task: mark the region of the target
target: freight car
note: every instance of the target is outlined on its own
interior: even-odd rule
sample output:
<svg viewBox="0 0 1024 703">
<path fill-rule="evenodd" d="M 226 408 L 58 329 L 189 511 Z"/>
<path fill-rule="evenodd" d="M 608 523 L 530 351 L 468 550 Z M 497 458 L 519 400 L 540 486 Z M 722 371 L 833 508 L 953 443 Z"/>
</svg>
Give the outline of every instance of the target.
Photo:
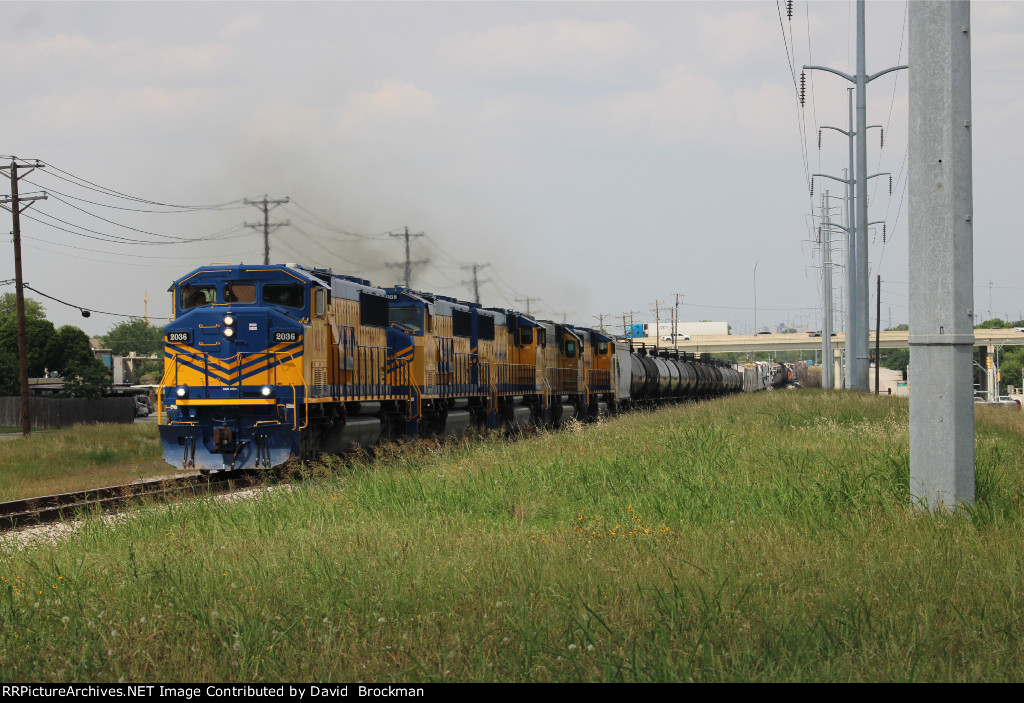
<svg viewBox="0 0 1024 703">
<path fill-rule="evenodd" d="M 173 314 L 165 333 L 165 367 L 160 389 L 159 425 L 165 460 L 181 469 L 270 468 L 291 458 L 338 452 L 391 439 L 450 435 L 472 428 L 519 428 L 528 424 L 557 427 L 573 419 L 588 421 L 624 408 L 753 390 L 769 382 L 768 371 L 758 367 L 756 381 L 729 365 L 683 353 L 641 349 L 636 352 L 599 330 L 536 319 L 513 310 L 493 308 L 402 287 L 381 288 L 361 278 L 295 265 L 214 265 L 198 268 L 172 284 Z"/>
</svg>

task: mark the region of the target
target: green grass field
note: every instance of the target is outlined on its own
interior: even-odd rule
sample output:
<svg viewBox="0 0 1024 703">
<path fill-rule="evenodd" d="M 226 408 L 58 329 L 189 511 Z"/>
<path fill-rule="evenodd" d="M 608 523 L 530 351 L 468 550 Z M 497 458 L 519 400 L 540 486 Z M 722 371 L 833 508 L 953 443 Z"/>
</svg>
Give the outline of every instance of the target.
<svg viewBox="0 0 1024 703">
<path fill-rule="evenodd" d="M 492 436 L 481 441 L 393 446 L 376 458 L 325 462 L 306 469 L 323 477 L 228 504 L 204 500 L 156 506 L 113 526 L 94 520 L 63 541 L 0 550 L 0 679 L 23 681 L 932 681 L 1010 681 L 1024 678 L 1022 576 L 1024 414 L 980 408 L 977 417 L 978 502 L 972 509 L 937 517 L 909 510 L 907 403 L 901 399 L 818 391 L 778 391 L 632 415 L 509 443 Z"/>
<path fill-rule="evenodd" d="M 141 478 L 175 473 L 163 460 L 156 423 L 134 424 L 87 424 L 56 430 L 33 431 L 28 437 L 17 437 L 0 440 L 0 502 L 122 484 Z"/>
</svg>

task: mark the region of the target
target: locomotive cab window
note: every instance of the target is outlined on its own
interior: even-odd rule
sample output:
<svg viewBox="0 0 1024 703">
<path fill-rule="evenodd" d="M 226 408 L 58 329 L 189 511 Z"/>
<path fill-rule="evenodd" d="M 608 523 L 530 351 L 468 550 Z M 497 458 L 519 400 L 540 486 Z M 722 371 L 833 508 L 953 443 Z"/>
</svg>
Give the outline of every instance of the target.
<svg viewBox="0 0 1024 703">
<path fill-rule="evenodd" d="M 225 285 L 224 294 L 224 302 L 229 303 L 254 303 L 256 300 L 256 287 L 252 284 L 229 283 Z"/>
<path fill-rule="evenodd" d="M 304 307 L 305 296 L 304 295 L 304 287 L 300 285 L 290 284 L 271 284 L 263 286 L 263 302 L 267 304 L 276 305 L 300 309 Z"/>
<path fill-rule="evenodd" d="M 568 358 L 576 358 L 576 344 L 575 340 L 571 339 L 567 339 L 565 343 L 565 356 Z"/>
<path fill-rule="evenodd" d="M 389 321 L 392 323 L 397 323 L 409 328 L 417 332 L 421 332 L 423 328 L 423 314 L 420 308 L 416 306 L 397 307 L 393 306 L 389 308 Z"/>
<path fill-rule="evenodd" d="M 520 344 L 525 346 L 533 343 L 533 328 L 522 327 L 519 331 L 520 332 L 519 336 Z"/>
<path fill-rule="evenodd" d="M 202 286 L 182 286 L 181 291 L 181 309 L 183 310 L 198 306 L 211 304 L 216 302 L 217 294 L 216 286 L 210 285 L 204 285 Z"/>
<path fill-rule="evenodd" d="M 606 355 L 609 351 L 609 343 L 605 341 L 600 341 L 602 342 L 598 342 L 598 353 L 601 355 Z"/>
</svg>

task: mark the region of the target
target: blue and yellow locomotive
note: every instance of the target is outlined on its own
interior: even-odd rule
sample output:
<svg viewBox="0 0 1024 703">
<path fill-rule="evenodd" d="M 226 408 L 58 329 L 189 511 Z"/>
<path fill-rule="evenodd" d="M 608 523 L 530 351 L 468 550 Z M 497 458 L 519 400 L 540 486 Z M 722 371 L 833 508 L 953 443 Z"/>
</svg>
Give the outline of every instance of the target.
<svg viewBox="0 0 1024 703">
<path fill-rule="evenodd" d="M 741 391 L 740 373 L 728 366 L 659 351 L 634 353 L 601 331 L 534 319 L 517 311 L 492 308 L 401 287 L 380 288 L 363 279 L 295 265 L 212 265 L 197 269 L 171 286 L 175 307 L 165 335 L 165 369 L 160 391 L 160 431 L 166 461 L 182 469 L 267 468 L 318 452 L 336 453 L 398 437 L 445 436 L 476 427 L 558 426 L 573 419 L 589 420 L 631 404 Z"/>
</svg>

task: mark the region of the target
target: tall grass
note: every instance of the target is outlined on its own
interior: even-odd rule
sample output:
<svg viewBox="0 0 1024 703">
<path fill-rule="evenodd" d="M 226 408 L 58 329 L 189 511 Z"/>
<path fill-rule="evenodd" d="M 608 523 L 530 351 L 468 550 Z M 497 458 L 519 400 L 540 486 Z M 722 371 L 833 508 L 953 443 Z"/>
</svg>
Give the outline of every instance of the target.
<svg viewBox="0 0 1024 703">
<path fill-rule="evenodd" d="M 0 559 L 0 623 L 8 642 L 0 652 L 0 680 L 254 681 L 307 680 L 484 681 L 802 681 L 1017 680 L 1024 676 L 1020 506 L 1024 416 L 978 412 L 978 500 L 975 508 L 939 518 L 909 510 L 907 405 L 901 399 L 797 390 L 722 400 L 630 416 L 510 443 L 493 436 L 474 443 L 395 445 L 374 459 L 329 460 L 306 469 L 331 476 L 230 504 L 209 500 L 155 507 L 114 526 L 92 520 L 67 540 L 7 551 Z"/>
<path fill-rule="evenodd" d="M 0 440 L 0 502 L 120 484 L 140 478 L 175 472 L 162 459 L 156 423 L 122 424 L 94 424 L 79 424 L 68 428 L 32 433 L 28 436 Z"/>
</svg>

